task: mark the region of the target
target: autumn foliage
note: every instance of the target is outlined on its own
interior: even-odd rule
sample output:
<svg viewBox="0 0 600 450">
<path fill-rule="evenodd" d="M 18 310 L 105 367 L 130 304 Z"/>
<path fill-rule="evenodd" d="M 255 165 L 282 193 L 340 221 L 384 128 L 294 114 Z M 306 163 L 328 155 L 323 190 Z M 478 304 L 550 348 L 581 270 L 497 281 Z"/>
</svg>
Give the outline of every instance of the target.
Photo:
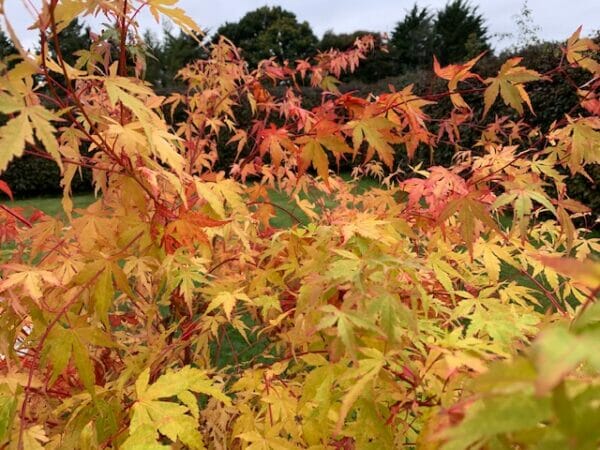
<svg viewBox="0 0 600 450">
<path fill-rule="evenodd" d="M 507 60 L 497 75 L 483 78 L 477 71 L 477 59 L 445 67 L 433 60 L 436 75 L 447 83 L 447 89 L 421 98 L 408 86 L 364 98 L 337 91 L 338 77 L 355 69 L 375 47 L 373 38 L 361 37 L 349 51 L 327 51 L 308 61 L 263 61 L 251 72 L 227 39 L 210 46 L 209 57 L 180 69 L 187 90 L 161 98 L 142 80 L 144 56 L 135 18 L 146 9 L 159 21 L 166 17 L 195 37 L 201 31 L 173 0 L 44 0 L 34 27 L 39 29 L 41 52 L 16 54 L 0 66 L 0 170 L 23 153 L 54 159 L 61 169 L 65 218 L 33 214 L 0 204 L 0 239 L 3 245 L 0 288 L 0 446 L 11 449 L 380 449 L 549 448 L 596 449 L 600 443 L 600 263 L 594 262 L 600 244 L 583 226 L 590 221 L 587 207 L 567 197 L 565 179 L 600 161 L 599 47 L 576 31 L 565 44 L 562 64 L 545 74 L 526 69 L 518 58 Z M 536 111 L 527 94 L 528 85 L 567 76 L 571 66 L 588 72 L 590 81 L 573 87 L 582 102 L 547 129 L 531 128 L 525 118 Z M 75 66 L 68 65 L 58 47 L 60 30 L 76 18 L 94 15 L 115 26 L 112 35 L 93 35 L 92 47 L 80 49 Z M 423 170 L 416 160 L 409 173 L 396 166 L 398 148 L 412 159 L 419 148 L 434 150 L 442 143 L 455 146 L 455 165 Z M 82 166 L 92 169 L 97 201 L 85 209 L 73 210 L 70 186 Z M 213 170 L 223 138 L 238 151 L 236 161 L 226 173 Z M 308 84 L 322 89 L 322 103 L 308 110 L 303 105 L 300 86 Z M 449 99 L 453 107 L 447 118 L 429 118 L 428 105 Z M 356 165 L 352 182 L 336 175 L 336 162 L 352 159 Z M 240 105 L 250 105 L 252 127 L 239 127 L 236 113 Z M 355 181 L 364 175 L 380 179 L 379 187 L 361 191 Z M 480 136 L 475 146 L 463 147 L 461 134 L 475 129 Z M 501 102 L 516 111 L 514 116 L 493 116 L 493 106 Z M 485 110 L 476 112 L 469 106 L 468 95 L 483 95 Z M 283 228 L 272 225 L 275 213 L 290 216 L 295 224 Z M 289 208 L 272 202 L 273 191 L 287 195 Z M 287 87 L 283 96 L 274 95 L 273 85 Z"/>
</svg>

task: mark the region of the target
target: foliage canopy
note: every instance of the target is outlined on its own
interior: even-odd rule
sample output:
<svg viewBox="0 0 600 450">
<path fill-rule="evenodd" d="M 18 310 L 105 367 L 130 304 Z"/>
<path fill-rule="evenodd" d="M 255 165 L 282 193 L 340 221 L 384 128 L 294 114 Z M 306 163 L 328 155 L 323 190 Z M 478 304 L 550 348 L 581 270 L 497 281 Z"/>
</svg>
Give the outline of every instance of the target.
<svg viewBox="0 0 600 450">
<path fill-rule="evenodd" d="M 597 448 L 600 441 L 600 330 L 598 241 L 579 226 L 589 209 L 566 196 L 565 173 L 581 174 L 600 161 L 599 75 L 598 46 L 577 31 L 566 42 L 561 65 L 542 74 L 524 67 L 518 57 L 508 60 L 497 74 L 485 78 L 476 72 L 479 55 L 462 64 L 433 64 L 446 89 L 421 98 L 411 86 L 364 98 L 336 91 L 340 75 L 354 69 L 376 47 L 371 36 L 358 37 L 351 49 L 321 52 L 311 59 L 280 63 L 270 58 L 251 70 L 231 42 L 224 38 L 209 46 L 206 57 L 180 69 L 187 89 L 164 98 L 140 79 L 144 56 L 135 17 L 145 7 L 157 20 L 166 15 L 191 37 L 201 30 L 172 0 L 45 0 L 37 21 L 41 42 L 40 54 L 19 53 L 14 66 L 1 65 L 0 111 L 7 120 L 0 128 L 0 171 L 23 152 L 55 160 L 61 171 L 66 220 L 37 213 L 26 218 L 22 211 L 0 204 L 0 239 L 3 245 L 0 288 L 0 443 L 12 449 L 204 449 L 550 448 Z M 483 96 L 486 112 L 499 101 L 521 114 L 534 109 L 527 92 L 530 84 L 562 77 L 567 66 L 579 66 L 590 74 L 585 84 L 574 87 L 581 103 L 548 129 L 537 129 L 520 120 L 473 112 L 468 96 Z M 115 26 L 107 35 L 95 35 L 73 65 L 59 52 L 60 31 L 85 15 L 102 15 Z M 444 141 L 456 146 L 455 166 L 400 173 L 395 164 L 392 145 L 401 144 L 411 159 L 422 146 L 433 150 Z M 89 208 L 73 210 L 70 185 L 81 167 L 91 168 L 98 198 Z M 361 162 L 353 175 L 379 177 L 382 186 L 361 193 L 331 170 L 345 157 Z M 273 227 L 270 191 L 285 192 L 293 206 L 285 211 L 298 223 L 288 228 Z M 217 138 L 227 132 L 239 156 L 227 172 L 216 171 Z M 305 110 L 297 86 L 306 82 L 323 90 L 321 104 Z M 453 105 L 447 118 L 432 123 L 427 108 L 445 98 Z M 250 127 L 238 127 L 235 108 L 248 102 L 254 118 Z M 481 135 L 474 147 L 463 147 L 461 135 L 472 128 Z M 280 97 L 268 88 L 273 84 L 287 87 Z M 164 118 L 179 117 L 173 127 Z"/>
</svg>

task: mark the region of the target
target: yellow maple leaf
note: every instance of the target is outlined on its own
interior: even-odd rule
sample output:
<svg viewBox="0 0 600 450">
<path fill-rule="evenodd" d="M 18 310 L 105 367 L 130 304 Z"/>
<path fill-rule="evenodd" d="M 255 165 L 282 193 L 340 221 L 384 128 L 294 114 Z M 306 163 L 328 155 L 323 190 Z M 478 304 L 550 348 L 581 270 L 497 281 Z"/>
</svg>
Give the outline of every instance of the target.
<svg viewBox="0 0 600 450">
<path fill-rule="evenodd" d="M 484 93 L 484 109 L 483 116 L 485 117 L 499 94 L 501 95 L 505 103 L 518 111 L 519 114 L 523 114 L 523 101 L 527 104 L 530 110 L 533 112 L 533 108 L 529 97 L 523 86 L 523 83 L 532 81 L 541 80 L 542 76 L 537 72 L 518 65 L 523 58 L 516 57 L 508 60 L 502 65 L 497 77 L 490 77 L 484 81 L 488 86 Z"/>
</svg>

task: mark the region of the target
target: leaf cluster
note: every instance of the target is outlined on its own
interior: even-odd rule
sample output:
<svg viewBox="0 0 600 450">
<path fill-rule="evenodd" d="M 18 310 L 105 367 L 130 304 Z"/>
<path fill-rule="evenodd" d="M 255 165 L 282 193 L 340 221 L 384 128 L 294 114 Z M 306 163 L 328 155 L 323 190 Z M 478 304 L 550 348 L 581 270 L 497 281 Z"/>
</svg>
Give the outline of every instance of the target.
<svg viewBox="0 0 600 450">
<path fill-rule="evenodd" d="M 599 241 L 573 223 L 590 209 L 567 196 L 564 172 L 584 176 L 600 159 L 600 121 L 597 108 L 598 46 L 575 33 L 566 44 L 562 65 L 544 74 L 529 70 L 517 58 L 507 61 L 496 76 L 481 77 L 476 68 L 479 56 L 463 64 L 435 64 L 435 72 L 447 89 L 422 97 L 410 86 L 364 97 L 337 91 L 340 76 L 355 70 L 374 48 L 374 37 L 360 36 L 350 49 L 327 51 L 292 64 L 266 59 L 251 69 L 225 37 L 207 48 L 208 56 L 180 69 L 186 90 L 164 98 L 127 65 L 142 66 L 135 15 L 145 7 L 157 20 L 166 15 L 192 37 L 201 30 L 172 0 L 128 1 L 46 1 L 36 23 L 42 42 L 39 54 L 21 54 L 15 67 L 1 66 L 0 111 L 8 120 L 0 129 L 1 167 L 30 149 L 55 161 L 61 173 L 65 217 L 32 216 L 0 204 L 0 241 L 3 245 L 0 287 L 0 444 L 12 449 L 179 448 L 203 449 L 450 448 L 559 448 L 568 445 L 590 449 L 598 446 L 598 343 Z M 567 65 L 581 65 L 591 80 L 575 88 L 582 104 L 547 129 L 532 128 L 523 121 L 473 112 L 468 95 L 482 95 L 487 110 L 500 99 L 519 113 L 535 108 L 527 93 L 528 83 L 562 76 Z M 118 48 L 99 35 L 72 65 L 47 48 L 75 18 L 101 14 L 115 26 Z M 450 168 L 412 166 L 410 174 L 399 169 L 392 146 L 401 146 L 412 159 L 420 146 L 434 150 L 448 140 L 455 148 L 455 164 Z M 90 168 L 98 199 L 86 209 L 73 209 L 70 183 L 82 167 Z M 357 161 L 356 176 L 377 177 L 380 185 L 365 191 L 335 174 L 333 163 Z M 219 158 L 218 137 L 227 132 L 238 156 L 227 172 L 214 169 Z M 311 108 L 302 106 L 300 84 L 322 89 L 321 103 Z M 449 116 L 433 123 L 427 108 L 445 98 L 452 104 Z M 251 126 L 240 127 L 235 109 L 246 102 L 252 111 Z M 274 226 L 275 207 L 298 222 L 289 228 Z M 476 145 L 462 146 L 464 129 L 478 130 Z M 289 198 L 288 207 L 271 202 L 273 191 Z M 279 97 L 267 88 L 274 84 L 287 87 Z M 42 79 L 49 91 L 42 94 L 36 80 Z M 0 190 L 10 195 L 10 186 L 2 181 Z M 165 119 L 178 114 L 174 126 Z"/>
</svg>

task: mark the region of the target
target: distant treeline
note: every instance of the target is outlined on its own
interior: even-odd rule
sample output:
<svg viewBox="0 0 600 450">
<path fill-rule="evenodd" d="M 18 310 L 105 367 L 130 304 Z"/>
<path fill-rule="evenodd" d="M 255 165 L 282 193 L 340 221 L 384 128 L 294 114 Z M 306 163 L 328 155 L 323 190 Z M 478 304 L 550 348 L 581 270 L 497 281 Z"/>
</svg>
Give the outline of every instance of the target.
<svg viewBox="0 0 600 450">
<path fill-rule="evenodd" d="M 261 60 L 274 57 L 277 61 L 305 59 L 332 48 L 343 50 L 350 48 L 358 37 L 369 33 L 377 38 L 378 49 L 361 66 L 358 71 L 345 78 L 371 82 L 417 69 L 430 67 L 434 53 L 442 64 L 463 61 L 491 48 L 485 20 L 475 7 L 463 0 L 453 0 L 440 10 L 435 12 L 426 7 L 413 6 L 399 21 L 389 37 L 385 37 L 377 30 L 359 30 L 352 33 L 336 33 L 328 30 L 321 39 L 317 38 L 308 22 L 299 22 L 295 14 L 280 7 L 262 7 L 248 13 L 237 22 L 225 23 L 208 39 L 215 41 L 219 36 L 225 36 L 241 49 L 242 55 L 252 68 Z M 162 39 L 150 32 L 146 33 L 147 52 L 157 59 L 148 59 L 146 75 L 147 79 L 162 87 L 168 86 L 179 68 L 188 61 L 202 57 L 204 52 L 193 39 L 186 35 L 165 30 Z"/>
</svg>

